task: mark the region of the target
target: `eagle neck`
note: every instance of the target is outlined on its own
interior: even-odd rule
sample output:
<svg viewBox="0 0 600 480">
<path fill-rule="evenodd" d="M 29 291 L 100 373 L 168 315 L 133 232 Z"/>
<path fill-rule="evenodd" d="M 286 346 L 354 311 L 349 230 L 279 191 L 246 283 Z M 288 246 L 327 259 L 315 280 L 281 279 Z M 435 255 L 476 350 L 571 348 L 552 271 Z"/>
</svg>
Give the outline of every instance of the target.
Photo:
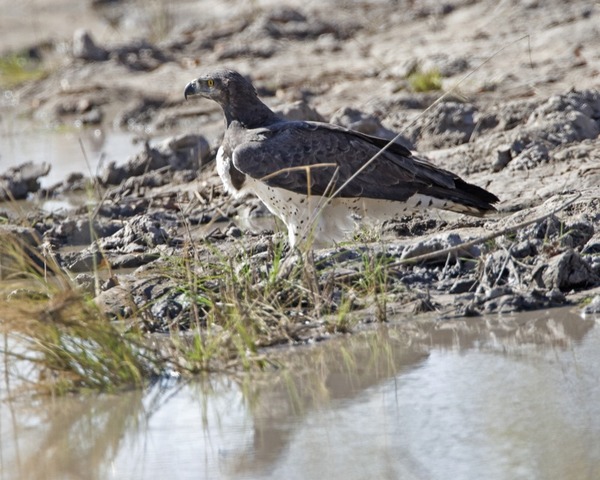
<svg viewBox="0 0 600 480">
<path fill-rule="evenodd" d="M 248 98 L 238 99 L 234 98 L 229 99 L 230 101 L 223 107 L 227 128 L 234 121 L 238 122 L 245 128 L 249 129 L 262 127 L 278 121 L 279 117 L 267 106 L 256 97 L 249 99 Z"/>
</svg>

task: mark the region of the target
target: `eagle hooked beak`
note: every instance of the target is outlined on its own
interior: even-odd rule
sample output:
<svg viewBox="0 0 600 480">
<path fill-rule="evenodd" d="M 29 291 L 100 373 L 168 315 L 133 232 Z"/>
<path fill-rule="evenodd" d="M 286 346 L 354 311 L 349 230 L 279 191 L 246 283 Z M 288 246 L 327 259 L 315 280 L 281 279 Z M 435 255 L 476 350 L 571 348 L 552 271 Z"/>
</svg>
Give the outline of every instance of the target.
<svg viewBox="0 0 600 480">
<path fill-rule="evenodd" d="M 184 96 L 187 101 L 188 96 L 193 96 L 198 94 L 198 82 L 195 80 L 187 84 L 184 91 Z"/>
</svg>

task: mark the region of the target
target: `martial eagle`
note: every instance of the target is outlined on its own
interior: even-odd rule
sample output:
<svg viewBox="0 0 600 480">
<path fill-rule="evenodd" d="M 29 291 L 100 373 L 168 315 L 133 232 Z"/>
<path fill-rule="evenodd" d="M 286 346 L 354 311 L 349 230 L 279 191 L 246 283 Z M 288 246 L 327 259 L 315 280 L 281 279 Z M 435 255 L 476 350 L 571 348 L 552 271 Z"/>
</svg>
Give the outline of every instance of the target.
<svg viewBox="0 0 600 480">
<path fill-rule="evenodd" d="M 217 155 L 217 170 L 227 191 L 236 196 L 252 193 L 260 198 L 272 213 L 281 219 L 287 227 L 290 247 L 294 247 L 309 237 L 315 247 L 339 242 L 353 232 L 358 219 L 371 224 L 400 218 L 407 212 L 431 207 L 478 216 L 495 210 L 492 204 L 499 200 L 495 195 L 412 154 L 410 150 L 397 143 L 392 143 L 382 152 L 389 141 L 331 124 L 309 121 L 289 121 L 277 115 L 259 99 L 254 86 L 244 77 L 233 70 L 221 69 L 204 75 L 189 83 L 184 90 L 184 98 L 195 95 L 214 100 L 222 107 L 226 122 L 226 131 Z M 361 168 L 360 173 L 346 183 Z M 377 154 L 376 158 L 364 167 Z"/>
</svg>

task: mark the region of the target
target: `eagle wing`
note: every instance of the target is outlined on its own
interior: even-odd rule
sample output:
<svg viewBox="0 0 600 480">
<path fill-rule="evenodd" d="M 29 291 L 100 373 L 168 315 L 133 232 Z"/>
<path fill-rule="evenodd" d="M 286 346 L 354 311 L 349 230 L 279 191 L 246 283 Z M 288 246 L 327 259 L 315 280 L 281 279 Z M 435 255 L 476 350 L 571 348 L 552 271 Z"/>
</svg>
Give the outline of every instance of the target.
<svg viewBox="0 0 600 480">
<path fill-rule="evenodd" d="M 326 195 L 340 187 L 387 144 L 387 140 L 367 135 L 334 125 L 316 122 L 290 122 L 284 121 L 259 129 L 247 131 L 243 140 L 233 147 L 233 162 L 236 169 L 271 186 L 286 189 L 301 194 Z M 399 201 L 405 201 L 417 192 L 443 199 L 457 200 L 484 210 L 494 209 L 490 204 L 498 200 L 494 195 L 479 187 L 466 183 L 453 173 L 439 168 L 415 156 L 405 147 L 397 143 L 393 143 L 372 162 L 338 194 L 342 197 L 361 197 Z"/>
</svg>

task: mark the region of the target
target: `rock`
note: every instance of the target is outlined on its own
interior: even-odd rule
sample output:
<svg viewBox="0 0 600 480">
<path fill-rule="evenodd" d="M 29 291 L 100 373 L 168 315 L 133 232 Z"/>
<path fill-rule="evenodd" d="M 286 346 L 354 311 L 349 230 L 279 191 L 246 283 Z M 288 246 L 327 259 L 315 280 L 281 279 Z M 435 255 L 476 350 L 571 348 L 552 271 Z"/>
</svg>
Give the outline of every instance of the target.
<svg viewBox="0 0 600 480">
<path fill-rule="evenodd" d="M 102 123 L 103 117 L 103 111 L 99 108 L 94 108 L 89 111 L 81 115 L 78 120 L 81 124 L 86 125 L 97 125 Z"/>
<path fill-rule="evenodd" d="M 483 310 L 488 313 L 495 312 L 500 312 L 504 313 L 528 310 L 532 310 L 557 306 L 564 302 L 564 297 L 549 298 L 534 291 L 525 293 L 514 293 L 510 291 L 505 294 L 485 301 Z"/>
<path fill-rule="evenodd" d="M 115 117 L 113 124 L 119 127 L 133 129 L 137 127 L 143 130 L 147 124 L 152 122 L 159 109 L 165 102 L 165 98 L 158 97 L 146 97 L 138 98 L 128 103 Z"/>
<path fill-rule="evenodd" d="M 147 198 L 136 198 L 126 197 L 119 199 L 118 203 L 110 204 L 105 202 L 98 208 L 98 214 L 104 217 L 119 219 L 130 217 L 146 212 L 150 202 Z"/>
<path fill-rule="evenodd" d="M 513 289 L 505 285 L 501 286 L 496 286 L 488 289 L 485 293 L 483 300 L 488 301 L 514 294 Z"/>
<path fill-rule="evenodd" d="M 600 253 L 600 232 L 593 235 L 583 247 L 581 253 L 589 255 L 598 254 Z"/>
<path fill-rule="evenodd" d="M 396 64 L 390 66 L 381 72 L 380 76 L 383 78 L 391 78 L 396 77 L 404 79 L 408 78 L 412 74 L 416 72 L 419 67 L 419 60 L 414 57 L 400 59 Z"/>
<path fill-rule="evenodd" d="M 600 118 L 600 91 L 596 90 L 587 90 L 579 91 L 573 90 L 565 94 L 561 94 L 552 96 L 537 108 L 532 113 L 528 122 L 533 123 L 541 118 L 549 117 L 559 112 L 565 112 L 574 111 L 579 112 L 587 117 L 596 119 Z"/>
<path fill-rule="evenodd" d="M 154 247 L 168 242 L 171 236 L 167 230 L 165 230 L 161 221 L 148 215 L 139 215 L 125 223 L 124 227 L 110 236 L 100 240 L 101 245 L 103 250 L 115 250 L 120 249 L 122 250 L 131 245 L 140 245 L 140 249 L 144 250 L 148 247 Z"/>
<path fill-rule="evenodd" d="M 390 139 L 396 137 L 396 133 L 384 127 L 376 116 L 365 113 L 353 108 L 348 107 L 344 107 L 339 110 L 331 117 L 330 122 L 331 123 L 343 126 L 352 130 L 355 130 L 365 134 Z M 402 144 L 402 141 L 397 142 Z"/>
<path fill-rule="evenodd" d="M 278 114 L 289 120 L 304 120 L 322 122 L 327 121 L 321 115 L 304 100 L 298 100 L 298 101 L 275 108 L 274 111 Z"/>
<path fill-rule="evenodd" d="M 593 314 L 595 315 L 600 314 L 600 295 L 596 295 L 589 304 L 585 306 L 582 310 L 583 313 L 589 315 L 589 314 Z"/>
<path fill-rule="evenodd" d="M 588 263 L 574 250 L 570 249 L 565 252 L 552 258 L 546 268 L 542 273 L 541 278 L 545 288 L 550 289 L 556 288 L 564 292 L 585 287 L 590 287 L 599 283 L 600 279 L 592 270 Z"/>
<path fill-rule="evenodd" d="M 463 57 L 451 57 L 445 53 L 437 53 L 439 54 L 430 55 L 421 62 L 420 63 L 420 70 L 424 72 L 433 71 L 437 71 L 443 77 L 449 77 L 457 75 L 464 72 L 470 68 L 470 65 L 468 59 Z"/>
<path fill-rule="evenodd" d="M 63 252 L 60 257 L 63 263 L 70 272 L 77 273 L 82 273 L 93 272 L 99 268 L 104 257 L 100 251 L 96 242 L 95 241 L 92 245 L 80 251 Z"/>
<path fill-rule="evenodd" d="M 31 266 L 42 266 L 42 259 L 38 253 L 37 248 L 40 243 L 40 236 L 34 228 L 0 223 L 0 279 L 4 279 L 8 277 L 14 277 L 18 273 L 25 273 Z"/>
<path fill-rule="evenodd" d="M 532 142 L 520 151 L 520 152 L 510 163 L 510 168 L 513 170 L 527 170 L 532 169 L 543 163 L 548 162 L 550 157 L 548 148 L 544 143 L 538 142 Z"/>
<path fill-rule="evenodd" d="M 514 244 L 510 247 L 510 252 L 513 257 L 518 259 L 523 258 L 537 256 L 538 250 L 542 243 L 539 239 L 528 239 Z"/>
<path fill-rule="evenodd" d="M 569 248 L 578 249 L 583 247 L 590 241 L 594 234 L 594 228 L 591 223 L 585 220 L 575 220 L 577 221 L 566 222 L 560 240 L 561 245 Z"/>
<path fill-rule="evenodd" d="M 526 124 L 531 134 L 544 141 L 555 145 L 566 144 L 584 140 L 596 138 L 600 133 L 600 125 L 597 120 L 600 116 L 600 91 L 591 90 L 580 92 L 573 91 L 563 95 L 556 95 L 551 97 L 532 112 Z"/>
<path fill-rule="evenodd" d="M 168 166 L 170 170 L 193 170 L 199 172 L 201 165 L 209 159 L 210 149 L 207 141 L 203 136 L 192 134 L 185 134 L 166 139 L 155 146 L 150 146 L 147 142 L 143 151 L 130 158 L 126 164 L 118 166 L 115 162 L 109 163 L 100 176 L 100 181 L 106 185 L 118 185 L 128 178 L 139 176 Z M 168 181 L 167 177 L 159 180 L 158 184 L 161 185 Z"/>
<path fill-rule="evenodd" d="M 555 238 L 560 234 L 561 228 L 561 222 L 554 214 L 543 221 L 533 224 L 517 232 L 516 240 L 521 242 L 533 239 L 544 241 Z"/>
<path fill-rule="evenodd" d="M 331 34 L 337 39 L 345 39 L 356 32 L 361 26 L 357 23 L 345 23 L 341 22 L 331 23 L 322 20 L 313 15 L 309 16 L 296 9 L 284 6 L 269 9 L 268 12 L 258 17 L 243 35 L 248 39 L 255 41 L 265 37 L 278 40 L 284 39 L 293 40 L 303 40 L 316 39 L 321 36 L 327 34 Z"/>
<path fill-rule="evenodd" d="M 407 259 L 457 246 L 463 242 L 460 236 L 456 233 L 450 233 L 436 236 L 424 241 L 420 241 L 408 247 L 402 251 L 401 258 L 403 259 Z M 476 258 L 480 255 L 480 249 L 476 246 L 472 246 L 467 249 L 454 253 L 453 256 L 468 256 Z M 447 261 L 447 257 L 443 255 L 428 261 L 434 263 L 444 263 Z"/>
<path fill-rule="evenodd" d="M 64 181 L 48 189 L 51 192 L 55 194 L 62 193 L 67 193 L 81 191 L 87 189 L 91 182 L 91 180 L 83 174 L 78 172 L 75 172 L 70 174 L 66 177 Z"/>
<path fill-rule="evenodd" d="M 37 192 L 40 188 L 39 178 L 47 175 L 50 171 L 51 167 L 49 163 L 45 163 L 38 164 L 31 162 L 27 162 L 18 166 L 8 169 L 4 174 L 0 175 L 0 202 L 5 201 L 25 199 L 29 193 Z"/>
<path fill-rule="evenodd" d="M 475 290 L 478 280 L 471 277 L 465 278 L 460 278 L 455 281 L 448 291 L 452 294 L 461 294 L 469 292 Z"/>
<path fill-rule="evenodd" d="M 166 322 L 172 318 L 166 315 L 170 311 L 177 311 L 178 312 L 182 309 L 172 305 L 174 297 L 179 295 L 180 292 L 176 289 L 174 283 L 166 278 L 158 276 L 153 278 L 137 280 L 133 282 L 130 288 L 134 305 L 138 310 L 159 303 L 159 307 L 152 311 L 152 318 L 147 321 L 147 328 L 151 331 L 167 331 Z"/>
<path fill-rule="evenodd" d="M 503 146 L 497 149 L 497 155 L 496 159 L 492 165 L 492 171 L 496 172 L 500 171 L 506 167 L 512 159 L 512 156 L 510 146 Z"/>
<path fill-rule="evenodd" d="M 518 280 L 518 275 L 512 258 L 509 252 L 502 250 L 498 250 L 492 252 L 486 256 L 483 271 L 483 275 L 481 281 L 482 288 L 490 290 L 498 286 L 511 285 L 515 285 Z"/>
<path fill-rule="evenodd" d="M 165 330 L 164 326 L 174 319 L 180 314 L 183 308 L 181 304 L 175 299 L 168 296 L 164 296 L 152 303 L 150 310 L 155 319 L 159 319 L 163 325 L 161 330 Z"/>
<path fill-rule="evenodd" d="M 118 285 L 114 287 L 102 292 L 94 298 L 94 301 L 100 310 L 106 314 L 118 319 L 128 318 L 134 313 L 135 309 L 132 293 L 128 285 L 122 286 Z"/>
<path fill-rule="evenodd" d="M 79 289 L 88 293 L 95 293 L 95 279 L 93 274 L 87 273 L 80 273 L 76 275 L 74 280 Z"/>
<path fill-rule="evenodd" d="M 551 301 L 555 303 L 560 304 L 564 303 L 566 300 L 566 296 L 559 289 L 553 288 L 553 289 L 549 291 L 546 293 L 546 297 Z"/>
<path fill-rule="evenodd" d="M 74 57 L 80 59 L 88 61 L 104 61 L 109 59 L 109 52 L 105 49 L 96 45 L 90 33 L 84 29 L 78 29 L 74 32 L 73 39 L 73 43 L 72 52 Z"/>
<path fill-rule="evenodd" d="M 183 134 L 166 139 L 156 146 L 157 151 L 164 157 L 168 159 L 169 167 L 174 170 L 199 170 L 203 164 L 207 161 L 210 154 L 210 147 L 208 142 L 203 136 L 195 134 Z"/>
<path fill-rule="evenodd" d="M 52 226 L 45 234 L 48 236 L 59 239 L 62 244 L 71 245 L 89 245 L 94 239 L 106 237 L 114 234 L 123 227 L 122 222 L 112 221 L 94 221 L 91 225 L 89 218 L 81 218 L 75 219 L 67 218 Z"/>
<path fill-rule="evenodd" d="M 271 58 L 278 50 L 278 46 L 270 40 L 262 40 L 258 40 L 250 43 L 246 42 L 227 43 L 219 44 L 215 49 L 216 58 L 221 61 L 241 57 L 264 58 Z"/>
<path fill-rule="evenodd" d="M 132 70 L 139 71 L 150 71 L 154 70 L 165 63 L 171 61 L 172 57 L 160 49 L 144 40 L 139 40 L 112 50 L 109 54 L 109 58 L 127 67 Z"/>
<path fill-rule="evenodd" d="M 150 263 L 160 258 L 160 253 L 145 252 L 142 246 L 142 250 L 136 253 L 127 253 L 115 256 L 110 258 L 111 267 L 115 269 L 127 269 L 136 268 Z"/>
<path fill-rule="evenodd" d="M 600 255 L 594 255 L 590 257 L 585 256 L 587 261 L 588 259 L 590 266 L 590 267 L 595 274 L 599 277 L 600 277 Z"/>
<path fill-rule="evenodd" d="M 241 229 L 234 225 L 232 225 L 226 230 L 225 234 L 227 237 L 234 238 L 241 238 L 243 234 L 242 233 Z"/>
<path fill-rule="evenodd" d="M 441 102 L 432 109 L 423 113 L 413 125 L 408 127 L 406 134 L 410 142 L 414 144 L 421 138 L 420 149 L 426 148 L 430 149 L 447 147 L 459 145 L 469 141 L 474 131 L 477 124 L 476 116 L 477 110 L 474 105 L 454 102 Z"/>
<path fill-rule="evenodd" d="M 490 114 L 494 117 L 496 125 L 495 130 L 506 131 L 514 129 L 517 125 L 524 124 L 538 105 L 538 102 L 534 101 L 520 101 L 510 101 L 496 106 L 492 109 Z"/>
</svg>

